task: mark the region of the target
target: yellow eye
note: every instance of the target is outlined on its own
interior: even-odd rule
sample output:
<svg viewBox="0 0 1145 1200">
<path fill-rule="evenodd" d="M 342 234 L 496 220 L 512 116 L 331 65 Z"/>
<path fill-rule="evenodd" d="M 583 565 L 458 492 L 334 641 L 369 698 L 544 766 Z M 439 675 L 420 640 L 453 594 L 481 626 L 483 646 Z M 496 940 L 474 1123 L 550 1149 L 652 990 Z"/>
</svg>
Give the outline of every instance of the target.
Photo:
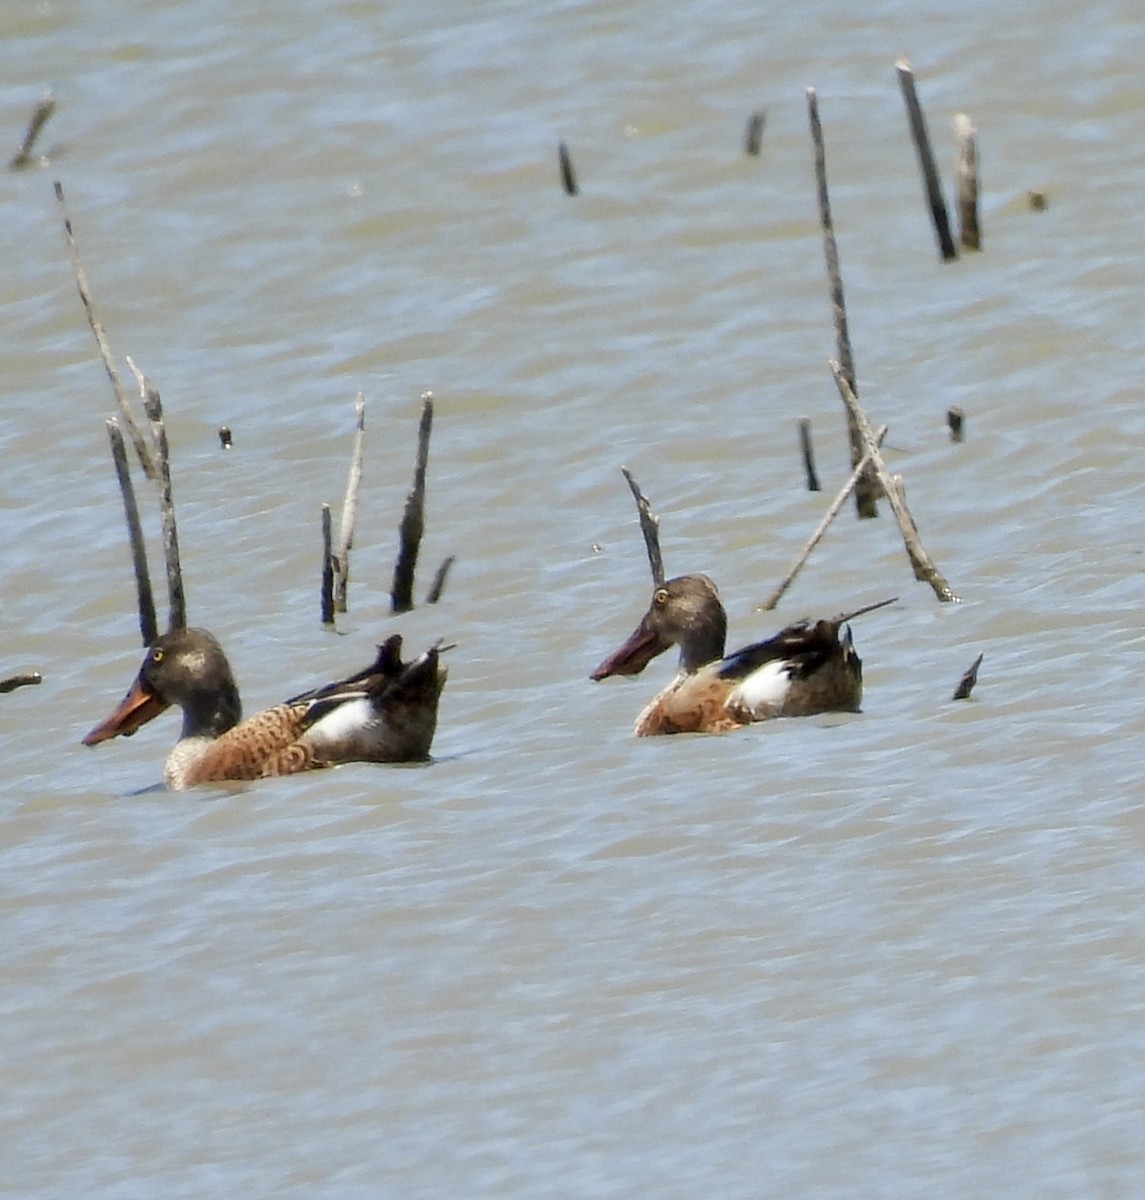
<svg viewBox="0 0 1145 1200">
<path fill-rule="evenodd" d="M 152 650 L 151 661 L 156 664 L 160 663 L 163 659 L 164 655 L 164 651 L 160 648 L 156 648 Z"/>
<path fill-rule="evenodd" d="M 668 593 L 667 589 L 662 587 L 657 590 L 654 595 L 654 603 L 658 606 L 664 606 L 668 601 Z"/>
</svg>

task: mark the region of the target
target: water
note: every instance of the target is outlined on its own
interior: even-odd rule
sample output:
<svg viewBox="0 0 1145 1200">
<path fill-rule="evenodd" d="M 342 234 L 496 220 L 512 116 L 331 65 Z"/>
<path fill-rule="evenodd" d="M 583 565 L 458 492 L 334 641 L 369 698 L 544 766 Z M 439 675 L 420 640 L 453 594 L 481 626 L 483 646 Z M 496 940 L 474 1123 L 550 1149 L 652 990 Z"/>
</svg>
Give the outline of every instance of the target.
<svg viewBox="0 0 1145 1200">
<path fill-rule="evenodd" d="M 601 5 L 148 4 L 47 3 L 0 14 L 1 93 L 11 149 L 47 83 L 61 103 L 43 138 L 48 169 L 2 176 L 5 419 L 0 428 L 1 673 L 39 668 L 44 685 L 1 697 L 6 774 L 0 828 L 4 1193 L 24 1197 L 370 1196 L 1131 1196 L 1141 1175 L 1144 775 L 1140 760 L 1140 338 L 1142 19 L 1134 5 L 942 5 Z M 385 631 L 456 641 L 432 765 L 366 767 L 181 797 L 154 790 L 176 719 L 90 752 L 77 741 L 124 691 L 140 655 L 126 542 L 102 422 L 112 404 L 75 292 L 50 181 L 62 179 L 100 314 L 117 354 L 130 353 L 164 392 L 191 614 L 229 647 L 249 710 L 364 663 Z M 787 620 L 901 595 L 855 628 L 868 679 L 864 714 L 774 723 L 730 737 L 633 741 L 630 721 L 672 668 L 594 686 L 586 676 L 640 616 L 649 577 L 621 464 L 629 464 L 658 511 L 668 571 L 707 570 L 721 583 L 736 643 Z M 839 519 L 774 615 L 752 612 L 785 572 L 847 470 L 803 96 L 818 89 L 860 388 L 933 555 L 964 603 L 945 607 L 911 577 L 893 522 Z M 933 247 L 893 68 L 910 56 L 946 174 L 953 112 L 967 110 L 981 132 L 985 253 L 942 266 Z M 421 590 L 445 554 L 459 557 L 442 603 L 388 618 L 390 574 L 425 388 L 437 397 Z M 368 396 L 366 467 L 348 614 L 334 638 L 318 627 L 318 507 L 342 496 L 357 390 Z M 795 423 L 811 416 L 825 496 L 803 491 Z M 748 113 L 768 109 L 761 159 L 739 153 Z M 950 691 L 978 652 L 986 654 L 973 700 L 951 704 Z M 560 193 L 557 139 L 568 140 L 583 194 Z M 966 410 L 967 442 L 950 444 L 943 417 L 953 403 Z"/>
</svg>

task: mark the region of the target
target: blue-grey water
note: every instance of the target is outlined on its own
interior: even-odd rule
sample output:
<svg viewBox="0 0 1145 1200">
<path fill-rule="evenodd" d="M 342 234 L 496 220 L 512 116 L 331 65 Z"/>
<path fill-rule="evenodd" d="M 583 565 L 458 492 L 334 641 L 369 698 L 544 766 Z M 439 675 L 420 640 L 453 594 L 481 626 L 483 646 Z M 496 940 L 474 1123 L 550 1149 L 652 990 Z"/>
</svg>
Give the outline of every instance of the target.
<svg viewBox="0 0 1145 1200">
<path fill-rule="evenodd" d="M 0 676 L 37 668 L 44 684 L 0 696 L 0 1194 L 31 1198 L 354 1197 L 1136 1197 L 1145 1171 L 1145 768 L 1142 764 L 1142 312 L 1145 14 L 1138 3 L 871 3 L 395 3 L 41 0 L 0 11 L 0 110 L 11 155 L 47 87 L 60 105 L 39 142 L 49 164 L 1 175 Z M 385 632 L 454 642 L 433 763 L 413 768 L 362 767 L 188 795 L 155 790 L 177 718 L 90 751 L 78 741 L 124 692 L 141 655 L 126 535 L 104 427 L 113 400 L 76 292 L 51 181 L 62 180 L 97 307 L 121 367 L 130 353 L 166 401 L 190 615 L 229 647 L 249 711 L 363 664 Z M 707 570 L 721 583 L 735 642 L 892 594 L 901 601 L 855 625 L 868 680 L 863 714 L 771 723 L 724 738 L 632 739 L 631 720 L 673 667 L 660 659 L 638 680 L 590 684 L 587 673 L 630 631 L 648 598 L 649 572 L 621 464 L 630 466 L 658 511 L 668 572 Z M 860 524 L 846 508 L 774 614 L 753 611 L 786 571 L 848 471 L 804 93 L 818 94 L 859 386 L 930 551 L 964 602 L 943 606 L 911 573 L 891 516 Z M 953 174 L 952 116 L 966 111 L 980 132 L 985 252 L 939 263 L 893 67 L 900 54 L 912 60 L 945 180 Z M 441 603 L 389 617 L 390 576 L 425 389 L 437 399 L 420 591 L 446 554 L 458 559 Z M 367 396 L 366 460 L 348 613 L 333 637 L 318 624 L 319 506 L 341 503 L 358 390 Z M 824 493 L 806 492 L 795 433 L 810 416 Z M 768 112 L 760 158 L 742 155 L 743 127 L 753 109 Z M 568 142 L 582 194 L 560 191 L 558 140 Z M 971 701 L 949 699 L 976 654 L 986 657 Z M 950 442 L 944 414 L 965 410 L 966 442 Z M 153 534 L 155 495 L 138 484 Z"/>
</svg>

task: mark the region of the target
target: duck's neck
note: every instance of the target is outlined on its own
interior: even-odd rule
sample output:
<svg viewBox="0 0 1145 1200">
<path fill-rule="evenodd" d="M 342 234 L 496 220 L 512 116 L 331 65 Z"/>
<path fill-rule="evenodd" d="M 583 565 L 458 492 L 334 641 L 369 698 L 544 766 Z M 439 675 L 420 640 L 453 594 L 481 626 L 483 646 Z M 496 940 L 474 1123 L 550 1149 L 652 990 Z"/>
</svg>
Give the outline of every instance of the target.
<svg viewBox="0 0 1145 1200">
<path fill-rule="evenodd" d="M 681 643 L 679 669 L 681 673 L 692 674 L 709 663 L 722 658 L 724 654 L 726 638 L 726 617 L 721 613 L 717 621 L 713 615 L 713 620 L 692 627 L 686 640 Z"/>
<path fill-rule="evenodd" d="M 217 738 L 240 722 L 242 714 L 239 693 L 233 678 L 227 678 L 210 689 L 196 692 L 187 697 L 183 704 L 183 721 L 182 738 Z"/>
</svg>

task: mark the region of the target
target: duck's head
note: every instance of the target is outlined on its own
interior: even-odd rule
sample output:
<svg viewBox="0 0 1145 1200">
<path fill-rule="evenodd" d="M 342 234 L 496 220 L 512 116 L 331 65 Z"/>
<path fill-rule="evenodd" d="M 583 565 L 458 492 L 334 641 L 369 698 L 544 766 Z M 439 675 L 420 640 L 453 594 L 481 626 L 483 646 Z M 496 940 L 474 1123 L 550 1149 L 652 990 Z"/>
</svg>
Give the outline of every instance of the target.
<svg viewBox="0 0 1145 1200">
<path fill-rule="evenodd" d="M 120 735 L 129 736 L 173 704 L 182 707 L 184 714 L 183 736 L 218 736 L 241 720 L 241 704 L 230 665 L 218 641 L 206 629 L 188 628 L 162 634 L 151 646 L 136 678 L 127 694 L 112 714 L 88 733 L 82 743 L 91 746 Z"/>
<path fill-rule="evenodd" d="M 649 609 L 634 632 L 622 646 L 603 661 L 591 675 L 592 680 L 600 680 L 613 675 L 631 675 L 640 673 L 653 658 L 675 645 L 681 648 L 681 670 L 691 672 L 723 656 L 726 638 L 727 618 L 715 584 L 706 575 L 694 574 L 674 578 L 655 588 Z"/>
</svg>

